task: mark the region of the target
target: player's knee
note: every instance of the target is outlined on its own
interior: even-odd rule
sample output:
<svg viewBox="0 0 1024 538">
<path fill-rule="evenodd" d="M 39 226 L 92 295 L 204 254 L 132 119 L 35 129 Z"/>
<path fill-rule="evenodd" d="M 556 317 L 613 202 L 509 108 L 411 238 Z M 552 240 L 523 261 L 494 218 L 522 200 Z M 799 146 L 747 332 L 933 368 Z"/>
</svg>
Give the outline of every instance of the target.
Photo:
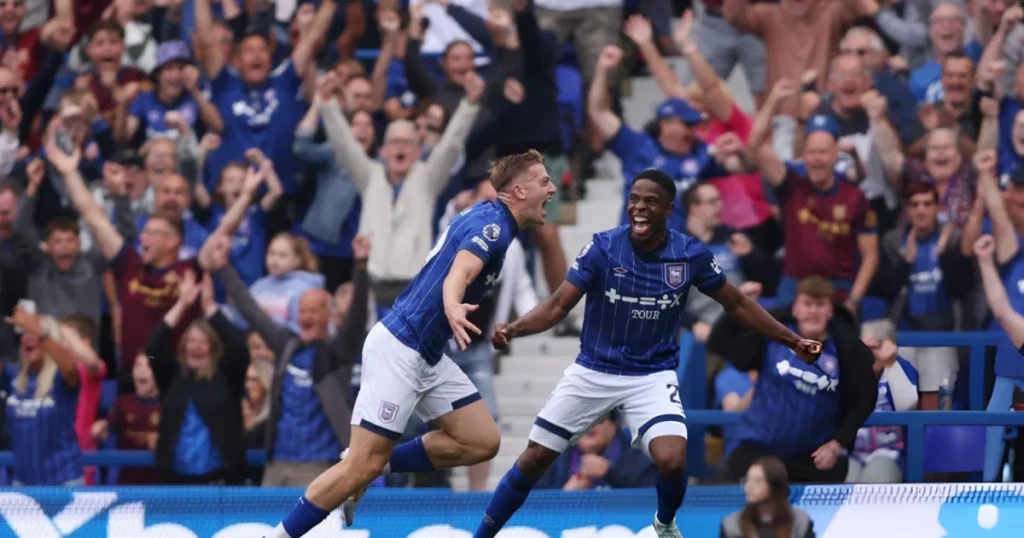
<svg viewBox="0 0 1024 538">
<path fill-rule="evenodd" d="M 664 475 L 681 474 L 685 473 L 686 459 L 686 449 L 685 440 L 680 438 L 665 437 L 656 439 L 651 443 L 650 448 L 651 456 L 660 474 Z"/>
<path fill-rule="evenodd" d="M 532 442 L 531 441 L 527 448 L 519 457 L 517 461 L 517 465 L 521 473 L 532 478 L 539 479 L 550 466 L 558 457 L 558 453 L 542 445 Z"/>
<path fill-rule="evenodd" d="M 369 483 L 376 479 L 381 473 L 389 460 L 389 455 L 384 453 L 360 453 L 352 454 L 350 453 L 342 463 L 347 465 L 346 472 L 351 474 L 357 482 L 364 483 Z"/>
<path fill-rule="evenodd" d="M 474 444 L 475 459 L 477 463 L 491 460 L 496 457 L 500 449 L 501 437 L 496 425 L 494 428 L 488 428 L 486 432 L 482 433 L 475 439 Z"/>
</svg>

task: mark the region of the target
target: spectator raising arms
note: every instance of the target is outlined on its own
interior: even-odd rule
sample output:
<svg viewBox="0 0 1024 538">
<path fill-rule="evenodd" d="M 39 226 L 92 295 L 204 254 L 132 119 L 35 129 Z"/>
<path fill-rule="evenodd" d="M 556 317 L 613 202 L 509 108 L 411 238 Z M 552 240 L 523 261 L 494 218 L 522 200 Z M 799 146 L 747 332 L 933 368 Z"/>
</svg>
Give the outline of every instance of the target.
<svg viewBox="0 0 1024 538">
<path fill-rule="evenodd" d="M 55 319 L 34 314 L 32 307 L 21 305 L 4 321 L 22 330 L 19 365 L 6 365 L 8 379 L 12 380 L 11 389 L 6 402 L 6 427 L 10 433 L 15 460 L 13 485 L 83 485 L 84 479 L 75 427 L 80 381 L 78 365 L 71 351 L 61 343 L 61 331 Z"/>
<path fill-rule="evenodd" d="M 242 443 L 242 425 L 241 402 L 244 397 L 245 374 L 249 361 L 245 335 L 222 314 L 214 299 L 213 283 L 211 275 L 204 275 L 199 284 L 191 271 L 185 273 L 178 287 L 178 299 L 150 335 L 146 347 L 155 379 L 160 390 L 162 411 L 159 437 L 156 448 L 156 463 L 164 482 L 176 484 L 236 484 L 241 482 L 246 465 Z M 173 332 L 183 320 L 185 312 L 194 307 L 198 298 L 204 318 L 191 321 L 176 349 L 172 344 Z"/>
<path fill-rule="evenodd" d="M 170 308 L 178 302 L 179 284 L 194 265 L 192 261 L 179 261 L 178 255 L 183 242 L 184 232 L 182 221 L 175 215 L 159 211 L 145 222 L 139 236 L 141 252 L 137 252 L 119 231 L 111 223 L 104 211 L 91 194 L 78 169 L 82 153 L 78 148 L 69 153 L 57 146 L 55 126 L 60 124 L 56 119 L 51 125 L 46 144 L 46 158 L 66 184 L 70 198 L 90 228 L 99 251 L 111 264 L 117 281 L 122 333 L 119 349 L 122 363 L 119 374 L 122 392 L 130 391 L 130 375 L 132 363 L 150 334 Z M 184 326 L 199 317 L 199 306 L 189 303 L 178 322 Z M 179 324 L 169 345 L 173 348 L 184 329 Z M 116 186 L 120 192 L 119 196 L 124 196 L 124 183 Z"/>
</svg>

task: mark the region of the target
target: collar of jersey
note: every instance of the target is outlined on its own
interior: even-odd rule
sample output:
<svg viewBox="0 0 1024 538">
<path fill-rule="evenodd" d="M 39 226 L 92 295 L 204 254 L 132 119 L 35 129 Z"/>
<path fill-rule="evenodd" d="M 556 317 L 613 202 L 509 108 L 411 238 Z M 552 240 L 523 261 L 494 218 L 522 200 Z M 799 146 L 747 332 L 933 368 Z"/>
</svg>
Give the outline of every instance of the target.
<svg viewBox="0 0 1024 538">
<path fill-rule="evenodd" d="M 514 237 L 518 235 L 519 231 L 518 223 L 510 209 L 502 200 L 499 199 L 495 201 L 500 207 L 503 211 L 508 219 L 511 230 L 511 236 Z"/>
</svg>

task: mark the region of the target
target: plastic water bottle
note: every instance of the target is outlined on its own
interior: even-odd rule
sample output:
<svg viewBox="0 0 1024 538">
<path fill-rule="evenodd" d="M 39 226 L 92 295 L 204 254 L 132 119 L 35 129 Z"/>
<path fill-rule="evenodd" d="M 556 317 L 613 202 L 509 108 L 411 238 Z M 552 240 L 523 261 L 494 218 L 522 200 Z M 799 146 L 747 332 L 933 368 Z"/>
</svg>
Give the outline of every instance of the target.
<svg viewBox="0 0 1024 538">
<path fill-rule="evenodd" d="M 938 406 L 940 410 L 953 410 L 953 390 L 948 378 L 944 378 L 939 388 L 939 397 Z"/>
</svg>

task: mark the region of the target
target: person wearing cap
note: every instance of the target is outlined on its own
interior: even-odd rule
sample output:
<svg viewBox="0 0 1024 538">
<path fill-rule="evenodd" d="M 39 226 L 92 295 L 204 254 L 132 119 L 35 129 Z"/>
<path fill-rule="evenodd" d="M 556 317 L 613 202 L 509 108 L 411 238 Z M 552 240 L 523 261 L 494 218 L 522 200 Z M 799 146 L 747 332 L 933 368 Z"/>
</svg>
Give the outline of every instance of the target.
<svg viewBox="0 0 1024 538">
<path fill-rule="evenodd" d="M 124 143 L 140 142 L 148 139 L 161 137 L 176 138 L 183 135 L 180 130 L 187 128 L 199 136 L 201 132 L 197 129 L 200 120 L 207 131 L 218 133 L 223 129 L 223 121 L 215 105 L 204 96 L 200 83 L 199 71 L 193 64 L 188 46 L 184 41 L 176 40 L 162 43 L 158 46 L 156 65 L 151 75 L 156 84 L 153 90 L 141 92 L 132 102 L 117 129 L 118 139 Z"/>
<path fill-rule="evenodd" d="M 210 0 L 194 0 L 195 30 L 206 74 L 210 81 L 213 100 L 221 114 L 224 124 L 221 147 L 207 156 L 205 178 L 218 178 L 222 168 L 252 148 L 258 148 L 273 162 L 286 196 L 295 191 L 300 165 L 291 152 L 295 129 L 307 107 L 300 91 L 308 70 L 315 68 L 314 59 L 337 9 L 337 0 L 323 0 L 310 26 L 292 50 L 290 58 L 275 69 L 272 63 L 270 38 L 260 32 L 251 32 L 237 39 L 233 67 L 227 66 L 232 59 L 227 57 L 223 48 L 215 40 L 214 23 Z"/>
<path fill-rule="evenodd" d="M 776 300 L 784 304 L 794 299 L 797 281 L 812 275 L 821 276 L 831 281 L 836 288 L 838 298 L 853 312 L 867 292 L 879 262 L 877 226 L 877 217 L 861 190 L 835 172 L 838 155 L 839 128 L 832 117 L 816 114 L 808 122 L 801 160 L 783 162 L 771 145 L 771 121 L 780 104 L 798 92 L 798 83 L 786 78 L 776 84 L 757 117 L 749 140 L 759 167 L 766 181 L 777 190 L 782 205 L 786 253 L 783 263 L 782 277 L 776 293 Z"/>
<path fill-rule="evenodd" d="M 642 171 L 653 167 L 666 173 L 676 182 L 678 191 L 683 192 L 698 180 L 727 176 L 744 171 L 751 160 L 742 144 L 734 134 L 723 135 L 713 148 L 697 138 L 695 127 L 704 121 L 703 115 L 685 100 L 677 98 L 666 99 L 658 107 L 655 120 L 645 132 L 634 131 L 611 110 L 608 89 L 609 74 L 621 61 L 623 53 L 619 47 L 607 46 L 601 53 L 588 97 L 588 114 L 607 145 L 622 161 L 623 176 L 634 177 Z M 668 221 L 668 228 L 679 231 L 686 229 L 685 206 L 677 200 L 674 210 Z M 631 185 L 627 182 L 625 186 L 621 223 L 627 223 L 625 205 Z M 729 159 L 737 155 L 739 159 Z"/>
</svg>

